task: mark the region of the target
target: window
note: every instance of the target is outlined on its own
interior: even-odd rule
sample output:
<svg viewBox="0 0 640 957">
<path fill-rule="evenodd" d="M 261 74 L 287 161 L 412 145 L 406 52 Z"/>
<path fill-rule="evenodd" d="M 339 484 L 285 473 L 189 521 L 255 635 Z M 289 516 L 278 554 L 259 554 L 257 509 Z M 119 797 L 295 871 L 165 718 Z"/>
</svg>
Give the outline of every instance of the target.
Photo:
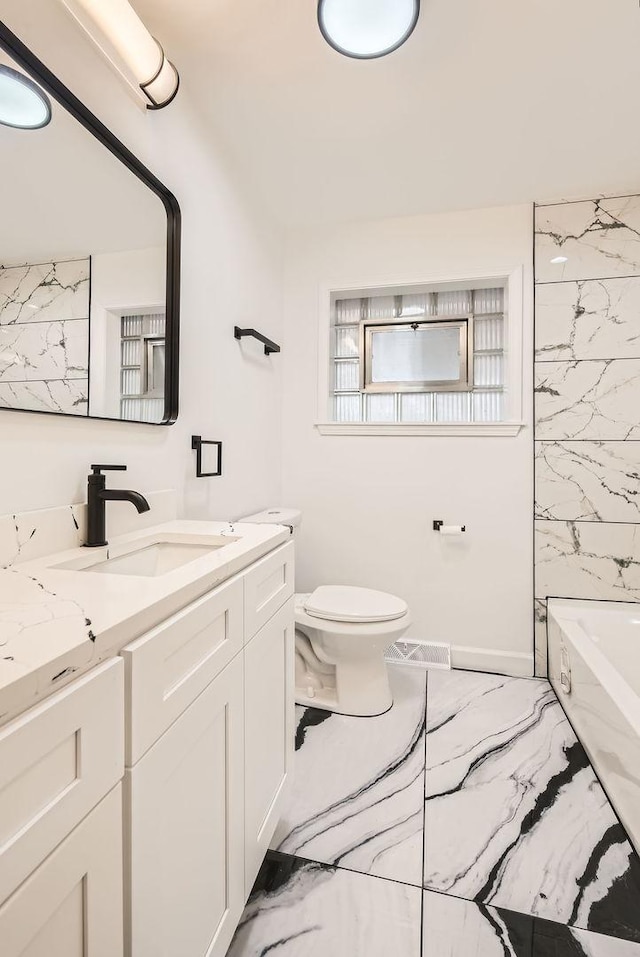
<svg viewBox="0 0 640 957">
<path fill-rule="evenodd" d="M 392 295 L 360 295 L 333 293 L 332 298 L 332 383 L 333 421 L 339 423 L 490 423 L 504 421 L 504 396 L 505 332 L 504 327 L 505 287 L 494 285 L 490 288 L 424 289 L 394 289 Z"/>
<path fill-rule="evenodd" d="M 363 319 L 360 323 L 360 388 L 362 392 L 417 392 L 469 389 L 473 384 L 473 315 L 442 321 L 437 319 L 415 320 L 411 322 Z"/>
<path fill-rule="evenodd" d="M 120 400 L 121 418 L 149 422 L 157 422 L 162 420 L 164 413 L 165 341 L 165 316 L 161 313 L 127 314 L 121 316 L 121 396 Z"/>
</svg>

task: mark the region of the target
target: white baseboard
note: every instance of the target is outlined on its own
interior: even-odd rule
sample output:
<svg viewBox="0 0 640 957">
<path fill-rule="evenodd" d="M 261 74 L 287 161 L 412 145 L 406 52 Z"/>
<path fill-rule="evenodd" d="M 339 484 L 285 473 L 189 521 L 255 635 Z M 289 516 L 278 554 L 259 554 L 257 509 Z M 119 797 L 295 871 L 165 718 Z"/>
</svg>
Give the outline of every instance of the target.
<svg viewBox="0 0 640 957">
<path fill-rule="evenodd" d="M 465 669 L 493 673 L 504 674 L 517 677 L 532 677 L 534 673 L 534 658 L 533 653 L 521 653 L 509 652 L 496 649 L 482 649 L 466 646 L 451 645 L 452 668 Z"/>
</svg>

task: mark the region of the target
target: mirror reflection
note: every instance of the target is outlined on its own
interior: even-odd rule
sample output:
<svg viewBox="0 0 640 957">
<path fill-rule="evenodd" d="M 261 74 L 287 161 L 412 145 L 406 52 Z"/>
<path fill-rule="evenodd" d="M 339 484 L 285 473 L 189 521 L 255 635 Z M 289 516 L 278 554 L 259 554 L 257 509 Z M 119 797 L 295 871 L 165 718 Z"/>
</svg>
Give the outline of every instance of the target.
<svg viewBox="0 0 640 957">
<path fill-rule="evenodd" d="M 2 226 L 0 230 L 0 408 L 59 413 L 160 423 L 165 416 L 166 342 L 166 270 L 167 218 L 162 200 L 61 105 L 51 99 L 51 121 L 39 128 L 21 129 L 0 124 Z M 0 49 L 0 64 L 25 74 L 24 69 Z"/>
</svg>

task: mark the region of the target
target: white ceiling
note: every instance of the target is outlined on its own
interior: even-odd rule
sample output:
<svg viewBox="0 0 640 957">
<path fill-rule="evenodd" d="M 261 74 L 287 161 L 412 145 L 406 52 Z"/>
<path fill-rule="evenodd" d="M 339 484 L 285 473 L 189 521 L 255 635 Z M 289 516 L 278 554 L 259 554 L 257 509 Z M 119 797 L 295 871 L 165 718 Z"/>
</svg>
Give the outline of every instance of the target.
<svg viewBox="0 0 640 957">
<path fill-rule="evenodd" d="M 640 8 L 637 0 L 423 0 L 418 26 L 406 45 L 389 56 L 373 61 L 350 60 L 336 53 L 323 40 L 316 25 L 316 0 L 134 0 L 134 5 L 180 69 L 186 91 L 197 95 L 204 115 L 236 163 L 285 224 L 307 224 L 576 197 L 640 188 Z"/>
</svg>

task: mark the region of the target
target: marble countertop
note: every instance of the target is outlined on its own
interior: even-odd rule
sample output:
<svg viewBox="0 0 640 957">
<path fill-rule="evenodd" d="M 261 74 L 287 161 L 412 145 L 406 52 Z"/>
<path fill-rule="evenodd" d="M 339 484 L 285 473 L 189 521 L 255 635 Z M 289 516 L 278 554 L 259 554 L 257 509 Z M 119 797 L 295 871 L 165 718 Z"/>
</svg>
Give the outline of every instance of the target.
<svg viewBox="0 0 640 957">
<path fill-rule="evenodd" d="M 87 549 L 80 547 L 0 568 L 0 725 L 100 662 L 115 655 L 128 643 L 289 539 L 290 530 L 279 526 L 221 522 L 176 520 L 120 536 L 102 549 L 91 549 L 96 557 L 108 558 L 108 548 L 165 533 L 184 535 L 227 535 L 238 540 L 155 578 L 60 569 L 50 565 L 87 557 Z"/>
</svg>

